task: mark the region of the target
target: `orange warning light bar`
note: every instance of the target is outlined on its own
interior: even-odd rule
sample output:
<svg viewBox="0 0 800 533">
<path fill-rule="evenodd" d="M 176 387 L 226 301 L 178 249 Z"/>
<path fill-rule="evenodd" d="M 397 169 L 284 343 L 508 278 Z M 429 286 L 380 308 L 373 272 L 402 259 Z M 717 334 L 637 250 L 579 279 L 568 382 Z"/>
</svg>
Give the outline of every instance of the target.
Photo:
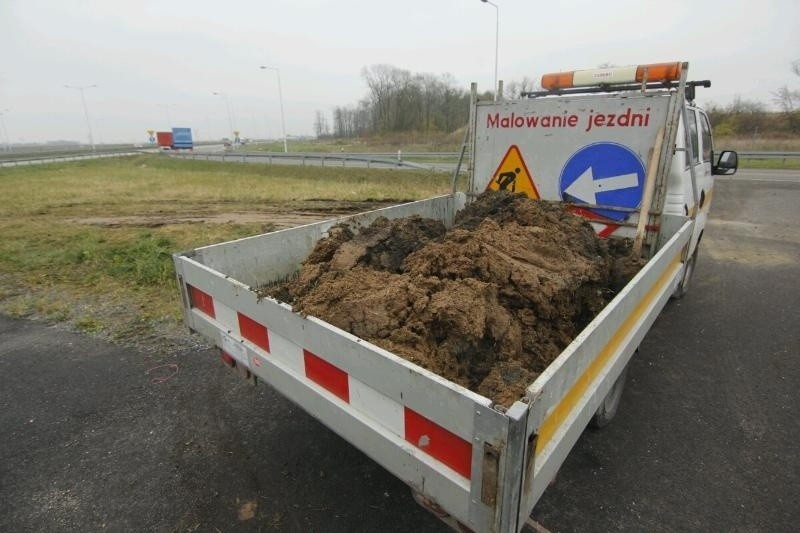
<svg viewBox="0 0 800 533">
<path fill-rule="evenodd" d="M 573 87 L 573 81 L 574 71 L 569 72 L 563 72 L 544 74 L 541 80 L 541 85 L 543 89 L 548 90 L 567 88 Z"/>
<path fill-rule="evenodd" d="M 666 81 L 676 81 L 680 79 L 682 67 L 682 63 L 678 62 L 660 63 L 638 66 L 636 73 L 636 82 L 643 82 L 645 73 L 647 74 L 647 81 L 659 82 Z"/>
<path fill-rule="evenodd" d="M 542 76 L 541 84 L 543 89 L 550 90 L 602 85 L 640 82 L 645 81 L 645 74 L 647 82 L 658 82 L 677 81 L 680 77 L 683 63 L 677 62 L 669 63 L 660 63 L 623 67 L 619 67 L 552 73 L 546 74 Z"/>
<path fill-rule="evenodd" d="M 554 89 L 568 89 L 575 86 L 572 83 L 572 78 L 576 72 L 572 72 L 552 72 L 549 74 L 542 74 L 542 90 L 551 91 Z"/>
</svg>

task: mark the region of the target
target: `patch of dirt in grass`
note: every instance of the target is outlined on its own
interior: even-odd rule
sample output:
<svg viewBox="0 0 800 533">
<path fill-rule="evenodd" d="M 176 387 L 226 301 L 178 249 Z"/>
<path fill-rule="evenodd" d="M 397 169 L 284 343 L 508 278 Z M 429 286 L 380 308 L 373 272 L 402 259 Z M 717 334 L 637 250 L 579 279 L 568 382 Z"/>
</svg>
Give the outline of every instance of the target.
<svg viewBox="0 0 800 533">
<path fill-rule="evenodd" d="M 241 224 L 258 223 L 268 225 L 272 228 L 285 228 L 322 221 L 341 216 L 377 209 L 398 203 L 398 202 L 367 201 L 363 202 L 343 202 L 332 200 L 312 200 L 301 202 L 259 206 L 257 210 L 239 211 L 225 211 L 217 212 L 212 210 L 182 214 L 159 215 L 95 216 L 68 219 L 72 223 L 109 227 L 133 226 L 138 227 L 158 227 L 171 224 L 202 223 L 222 224 L 229 223 Z"/>
<path fill-rule="evenodd" d="M 369 227 L 355 234 L 344 225 L 333 229 L 329 237 L 320 241 L 295 279 L 269 291 L 269 295 L 292 304 L 295 311 L 320 318 L 506 406 L 523 396 L 525 388 L 571 341 L 641 266 L 641 260 L 629 258 L 630 245 L 599 239 L 588 222 L 557 205 L 506 193 L 484 194 L 457 216 L 455 226 L 448 231 L 437 221 L 415 217 L 394 220 L 378 219 Z"/>
<path fill-rule="evenodd" d="M 204 349 L 211 346 L 202 336 L 190 333 L 180 318 L 177 287 L 169 290 L 174 291 L 175 302 L 174 309 L 165 311 L 169 316 L 154 318 L 147 301 L 134 290 L 124 291 L 83 290 L 79 287 L 49 282 L 33 282 L 22 273 L 0 272 L 0 312 L 11 316 L 46 322 L 71 331 L 78 331 L 122 345 L 129 346 L 157 357 Z M 257 211 L 231 211 L 230 206 L 211 204 L 195 213 L 104 217 L 89 217 L 69 219 L 64 222 L 109 227 L 154 227 L 184 223 L 262 223 L 265 232 L 325 220 L 339 216 L 381 208 L 398 203 L 379 201 L 350 202 L 325 199 L 318 199 L 278 204 L 266 204 Z"/>
</svg>

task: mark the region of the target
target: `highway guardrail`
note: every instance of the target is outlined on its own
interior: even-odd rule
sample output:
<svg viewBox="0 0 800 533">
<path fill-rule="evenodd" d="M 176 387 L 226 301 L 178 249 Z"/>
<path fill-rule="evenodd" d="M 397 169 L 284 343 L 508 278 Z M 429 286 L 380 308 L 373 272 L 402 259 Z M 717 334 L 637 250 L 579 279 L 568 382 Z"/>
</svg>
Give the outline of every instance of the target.
<svg viewBox="0 0 800 533">
<path fill-rule="evenodd" d="M 59 162 L 74 161 L 124 156 L 137 155 L 143 152 L 133 151 L 119 152 L 88 154 L 77 154 L 60 156 L 28 157 L 0 160 L 0 168 L 5 167 L 12 167 Z"/>
</svg>

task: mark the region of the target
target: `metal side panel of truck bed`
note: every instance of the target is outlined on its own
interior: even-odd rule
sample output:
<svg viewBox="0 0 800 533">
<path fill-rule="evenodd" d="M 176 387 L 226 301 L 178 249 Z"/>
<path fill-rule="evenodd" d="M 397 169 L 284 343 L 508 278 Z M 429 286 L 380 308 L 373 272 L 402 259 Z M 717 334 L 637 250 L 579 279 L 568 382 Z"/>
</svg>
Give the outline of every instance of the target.
<svg viewBox="0 0 800 533">
<path fill-rule="evenodd" d="M 581 434 L 611 389 L 679 283 L 683 273 L 686 250 L 692 234 L 693 222 L 685 217 L 664 216 L 661 236 L 667 230 L 671 235 L 660 249 L 623 289 L 576 337 L 570 344 L 527 389 L 526 394 L 530 406 L 526 433 L 527 449 L 520 509 L 521 525 L 552 479 Z"/>
<path fill-rule="evenodd" d="M 690 235 L 690 221 L 671 220 L 674 234 L 631 282 L 529 389 L 526 397 L 507 410 L 493 406 L 491 401 L 321 320 L 293 313 L 289 305 L 257 295 L 256 288 L 289 276 L 317 243 L 336 222 L 360 227 L 380 216 L 395 218 L 418 214 L 452 224 L 455 213 L 466 204 L 465 194 L 451 195 L 219 244 L 174 256 L 188 327 L 204 335 L 251 372 L 311 414 L 413 488 L 427 501 L 475 531 L 517 531 L 611 385 L 606 378 L 624 365 L 676 285 L 683 249 Z"/>
</svg>

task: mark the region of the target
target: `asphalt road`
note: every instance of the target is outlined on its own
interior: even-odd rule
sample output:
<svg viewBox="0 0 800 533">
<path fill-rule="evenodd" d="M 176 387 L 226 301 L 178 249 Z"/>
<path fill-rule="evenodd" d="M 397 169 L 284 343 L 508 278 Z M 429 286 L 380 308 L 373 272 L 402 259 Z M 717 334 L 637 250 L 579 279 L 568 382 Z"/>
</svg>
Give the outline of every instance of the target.
<svg viewBox="0 0 800 533">
<path fill-rule="evenodd" d="M 221 365 L 212 351 L 159 356 L 142 354 L 34 322 L 0 318 L 0 531 L 446 531 L 443 525 L 412 501 L 406 487 L 354 448 L 267 387 L 251 387 Z M 800 454 L 800 393 L 800 178 L 741 173 L 718 181 L 693 287 L 684 300 L 671 302 L 646 338 L 632 364 L 620 411 L 612 424 L 601 431 L 587 430 L 532 514 L 545 527 L 553 531 L 795 531 L 800 520 Z"/>
<path fill-rule="evenodd" d="M 718 180 L 693 285 L 685 299 L 669 303 L 644 341 L 632 365 L 620 410 L 613 423 L 601 431 L 586 431 L 533 513 L 535 518 L 554 531 L 796 531 L 800 520 L 800 457 L 797 452 L 800 435 L 800 221 L 800 180 L 797 172 L 772 176 L 750 171 Z"/>
</svg>

